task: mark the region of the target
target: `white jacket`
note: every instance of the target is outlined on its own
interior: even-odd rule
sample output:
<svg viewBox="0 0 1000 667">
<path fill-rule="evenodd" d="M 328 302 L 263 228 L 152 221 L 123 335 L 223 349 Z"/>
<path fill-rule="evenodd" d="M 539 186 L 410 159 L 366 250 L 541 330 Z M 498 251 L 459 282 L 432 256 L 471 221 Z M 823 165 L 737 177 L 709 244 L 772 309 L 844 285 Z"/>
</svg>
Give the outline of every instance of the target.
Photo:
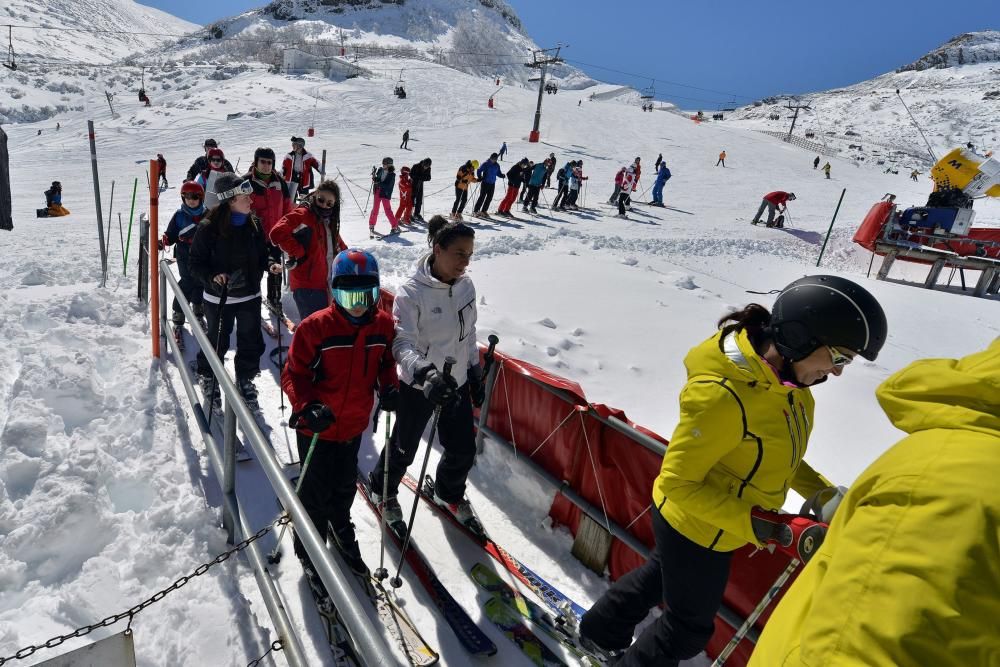
<svg viewBox="0 0 1000 667">
<path fill-rule="evenodd" d="M 393 306 L 396 334 L 392 348 L 393 354 L 399 366 L 400 381 L 414 385 L 414 374 L 429 362 L 439 371 L 443 371 L 445 357 L 452 356 L 457 360 L 450 373 L 460 387 L 467 382 L 467 367 L 479 363 L 476 329 L 477 313 L 475 288 L 471 279 L 463 275 L 452 285 L 439 281 L 430 273 L 429 253 L 416 262 L 414 275 L 397 290 Z"/>
</svg>

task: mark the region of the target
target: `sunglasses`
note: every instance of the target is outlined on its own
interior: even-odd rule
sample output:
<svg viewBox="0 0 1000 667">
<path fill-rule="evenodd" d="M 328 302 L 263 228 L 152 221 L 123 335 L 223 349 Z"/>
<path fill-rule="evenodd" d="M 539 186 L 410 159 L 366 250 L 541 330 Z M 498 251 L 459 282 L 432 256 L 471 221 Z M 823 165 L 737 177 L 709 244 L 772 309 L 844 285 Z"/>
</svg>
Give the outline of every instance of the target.
<svg viewBox="0 0 1000 667">
<path fill-rule="evenodd" d="M 361 307 L 367 309 L 372 307 L 378 302 L 380 294 L 380 289 L 377 285 L 368 287 L 342 288 L 333 288 L 333 296 L 336 303 L 346 310 L 352 310 Z"/>
<path fill-rule="evenodd" d="M 200 195 L 194 194 L 183 194 L 182 197 L 183 199 L 188 200 L 200 201 L 202 197 Z"/>
<path fill-rule="evenodd" d="M 853 357 L 843 353 L 831 346 L 827 346 L 831 356 L 831 361 L 836 368 L 842 368 L 848 365 L 853 361 Z"/>
<path fill-rule="evenodd" d="M 209 161 L 212 163 L 214 163 L 221 164 L 223 161 L 223 159 L 217 158 L 213 158 Z"/>
<path fill-rule="evenodd" d="M 313 200 L 317 205 L 324 207 L 333 207 L 336 203 L 336 199 L 332 198 L 328 199 L 323 197 L 316 196 Z"/>
</svg>

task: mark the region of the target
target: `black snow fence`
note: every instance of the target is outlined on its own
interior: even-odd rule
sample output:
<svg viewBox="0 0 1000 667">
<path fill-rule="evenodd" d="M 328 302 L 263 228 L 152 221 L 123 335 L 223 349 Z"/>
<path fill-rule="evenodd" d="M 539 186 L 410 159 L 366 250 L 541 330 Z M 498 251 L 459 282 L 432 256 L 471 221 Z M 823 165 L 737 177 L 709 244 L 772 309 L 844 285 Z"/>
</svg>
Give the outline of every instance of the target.
<svg viewBox="0 0 1000 667">
<path fill-rule="evenodd" d="M 13 230 L 12 214 L 12 204 L 9 173 L 10 175 L 9 162 L 9 156 L 7 146 L 7 135 L 0 127 L 0 229 L 11 231 Z"/>
</svg>

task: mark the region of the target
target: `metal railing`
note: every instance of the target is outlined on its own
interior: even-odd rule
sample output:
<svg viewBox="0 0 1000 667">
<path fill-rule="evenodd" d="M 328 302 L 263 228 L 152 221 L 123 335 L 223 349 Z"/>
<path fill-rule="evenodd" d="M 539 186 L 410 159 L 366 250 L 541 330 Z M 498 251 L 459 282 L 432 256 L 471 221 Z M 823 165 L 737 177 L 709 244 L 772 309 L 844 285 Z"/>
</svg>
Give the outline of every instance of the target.
<svg viewBox="0 0 1000 667">
<path fill-rule="evenodd" d="M 340 615 L 364 665 L 369 666 L 396 666 L 400 664 L 352 590 L 349 582 L 351 578 L 333 558 L 284 474 L 271 448 L 248 409 L 205 332 L 195 324 L 191 331 L 216 377 L 221 391 L 225 396 L 224 439 L 221 456 L 215 435 L 211 431 L 204 411 L 211 403 L 207 396 L 205 408 L 199 403 L 192 380 L 183 363 L 183 356 L 172 335 L 163 335 L 175 360 L 179 361 L 180 376 L 194 412 L 195 419 L 217 478 L 221 481 L 223 496 L 222 522 L 231 543 L 236 543 L 238 535 L 248 535 L 254 532 L 239 504 L 235 490 L 236 449 L 237 445 L 236 428 L 237 422 L 280 503 L 290 513 L 297 534 Z M 288 662 L 292 667 L 305 667 L 308 663 L 304 656 L 302 646 L 256 544 L 251 544 L 246 551 L 265 605 L 283 645 Z M 166 323 L 169 286 L 188 322 L 198 322 L 167 262 L 161 259 L 159 275 L 161 333 L 170 331 Z"/>
</svg>

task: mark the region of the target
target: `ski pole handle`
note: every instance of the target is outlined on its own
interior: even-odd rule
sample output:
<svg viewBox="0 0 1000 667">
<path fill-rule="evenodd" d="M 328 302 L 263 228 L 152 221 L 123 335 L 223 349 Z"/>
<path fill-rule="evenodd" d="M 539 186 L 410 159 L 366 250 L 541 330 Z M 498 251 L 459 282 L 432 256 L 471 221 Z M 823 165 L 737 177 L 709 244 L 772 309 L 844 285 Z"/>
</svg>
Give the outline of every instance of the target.
<svg viewBox="0 0 1000 667">
<path fill-rule="evenodd" d="M 451 370 L 454 365 L 458 361 L 453 357 L 447 356 L 444 363 L 443 374 L 446 377 L 451 377 Z"/>
<path fill-rule="evenodd" d="M 484 355 L 483 377 L 486 378 L 488 376 L 495 359 L 495 347 L 499 342 L 499 338 L 494 334 L 490 334 L 488 338 L 489 345 L 487 350 Z"/>
</svg>

